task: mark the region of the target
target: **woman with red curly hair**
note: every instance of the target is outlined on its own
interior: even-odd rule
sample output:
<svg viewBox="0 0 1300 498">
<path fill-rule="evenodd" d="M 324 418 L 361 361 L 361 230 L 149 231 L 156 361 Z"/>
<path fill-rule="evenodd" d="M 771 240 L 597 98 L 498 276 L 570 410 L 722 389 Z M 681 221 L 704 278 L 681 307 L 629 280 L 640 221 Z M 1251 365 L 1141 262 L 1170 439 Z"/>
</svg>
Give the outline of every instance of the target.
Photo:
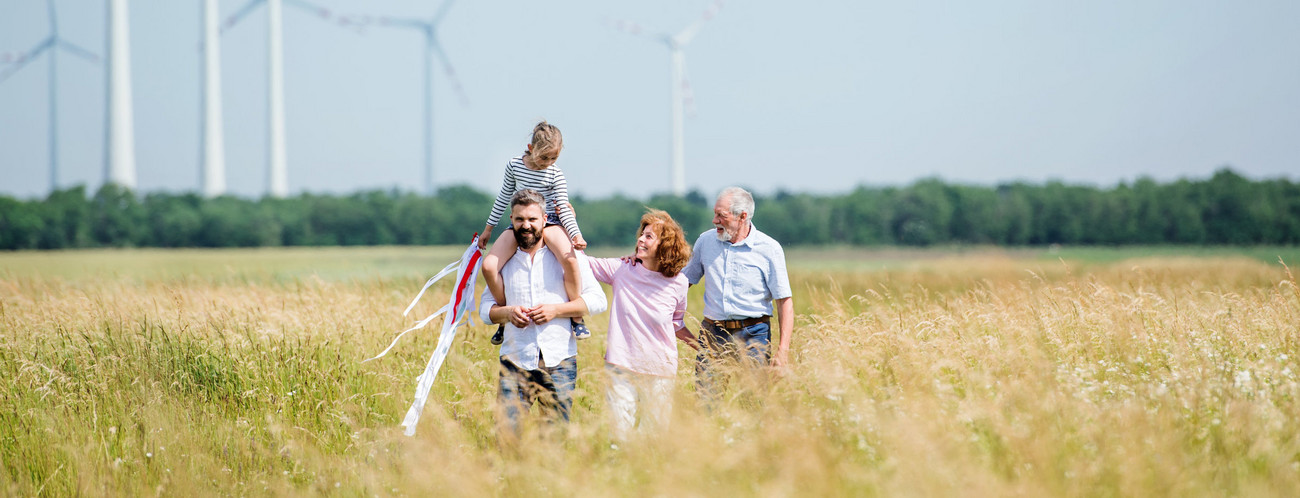
<svg viewBox="0 0 1300 498">
<path fill-rule="evenodd" d="M 613 287 L 605 361 L 610 383 L 606 396 L 612 413 L 615 438 L 626 441 L 636 424 L 639 411 L 640 431 L 648 433 L 660 432 L 667 427 L 672 407 L 672 392 L 676 375 L 678 354 L 675 340 L 680 339 L 697 348 L 695 337 L 684 325 L 688 284 L 682 270 L 690 259 L 691 249 L 679 224 L 665 211 L 650 209 L 641 219 L 634 260 L 627 262 L 619 258 L 587 258 L 597 280 Z"/>
</svg>

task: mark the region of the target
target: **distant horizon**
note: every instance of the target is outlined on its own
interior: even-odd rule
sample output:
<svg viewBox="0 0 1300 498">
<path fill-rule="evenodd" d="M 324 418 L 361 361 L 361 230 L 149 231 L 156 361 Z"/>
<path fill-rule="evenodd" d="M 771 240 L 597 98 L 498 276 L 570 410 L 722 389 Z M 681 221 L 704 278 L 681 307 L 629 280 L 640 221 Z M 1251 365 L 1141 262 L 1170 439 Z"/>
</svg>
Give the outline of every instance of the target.
<svg viewBox="0 0 1300 498">
<path fill-rule="evenodd" d="M 1103 184 L 1056 179 L 1032 180 L 1019 179 L 989 183 L 954 181 L 946 178 L 935 176 L 917 178 L 905 183 L 858 183 L 847 189 L 832 191 L 791 190 L 778 188 L 773 190 L 758 190 L 742 183 L 721 185 L 710 191 L 695 188 L 687 190 L 687 195 L 697 193 L 707 198 L 711 198 L 724 188 L 735 185 L 746 189 L 755 195 L 765 197 L 781 194 L 831 196 L 846 195 L 860 188 L 905 188 L 921 182 L 936 179 L 947 185 L 992 188 L 1005 185 L 1020 184 L 1034 186 L 1043 186 L 1051 183 L 1108 190 L 1115 188 L 1122 184 L 1131 185 L 1140 180 L 1149 179 L 1161 185 L 1184 181 L 1202 181 L 1211 179 L 1215 174 L 1226 169 L 1252 182 L 1282 180 L 1300 184 L 1300 175 L 1282 175 L 1259 177 L 1248 175 L 1233 167 L 1225 166 L 1205 175 L 1185 175 L 1170 179 L 1161 179 L 1148 176 L 1140 176 Z M 291 193 L 287 198 L 292 198 L 304 195 L 342 197 L 365 192 L 388 192 L 396 190 L 401 194 L 425 195 L 414 187 L 388 187 L 376 186 L 347 191 L 316 191 L 302 190 Z M 656 197 L 671 196 L 671 192 L 666 189 L 642 195 L 632 195 L 620 191 L 610 192 L 603 195 L 589 195 L 581 192 L 571 193 L 571 196 L 597 200 L 618 197 L 636 200 L 646 200 Z M 158 189 L 145 191 L 133 190 L 134 195 L 141 197 L 150 194 L 184 195 L 193 194 L 201 197 L 202 193 L 197 188 L 190 190 L 178 190 Z M 495 197 L 499 189 L 486 190 L 470 183 L 441 185 L 438 189 L 467 188 Z M 81 187 L 85 188 L 87 196 L 91 196 L 103 186 L 102 182 L 92 187 L 86 183 L 62 186 L 59 191 L 65 191 Z M 269 196 L 265 193 L 249 195 L 229 192 L 224 195 L 246 200 L 257 200 Z M 47 198 L 49 194 L 27 197 L 0 192 L 0 196 L 29 201 L 37 201 Z"/>
</svg>

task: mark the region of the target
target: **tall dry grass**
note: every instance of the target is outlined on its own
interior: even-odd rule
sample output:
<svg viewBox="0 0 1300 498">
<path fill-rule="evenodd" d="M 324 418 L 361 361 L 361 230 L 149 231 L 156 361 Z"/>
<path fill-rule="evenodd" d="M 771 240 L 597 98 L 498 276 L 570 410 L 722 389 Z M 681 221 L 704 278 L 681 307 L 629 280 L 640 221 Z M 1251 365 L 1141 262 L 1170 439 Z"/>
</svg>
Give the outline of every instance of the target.
<svg viewBox="0 0 1300 498">
<path fill-rule="evenodd" d="M 534 417 L 519 444 L 505 445 L 496 437 L 496 359 L 484 326 L 471 327 L 455 346 L 435 385 L 416 437 L 406 438 L 398 427 L 435 340 L 432 333 L 410 335 L 389 357 L 361 365 L 409 322 L 398 315 L 423 278 L 419 270 L 367 272 L 374 261 L 441 261 L 447 253 L 425 257 L 362 249 L 349 255 L 327 275 L 276 271 L 277 252 L 207 253 L 126 252 L 53 254 L 37 264 L 0 257 L 0 492 L 10 495 L 249 495 L 272 494 L 407 495 L 623 495 L 1084 496 L 1293 495 L 1300 487 L 1300 430 L 1296 363 L 1300 289 L 1286 268 L 1243 259 L 1145 259 L 1104 265 L 1023 261 L 987 254 L 936 258 L 868 270 L 794 271 L 798 318 L 792 367 L 779 378 L 739 375 L 712 412 L 696 407 L 689 355 L 684 345 L 671 431 L 658 437 L 611 445 L 603 396 L 603 316 L 590 320 L 596 337 L 581 344 L 574 424 L 556 429 Z M 283 264 L 309 268 L 300 253 Z M 166 272 L 140 258 L 169 260 Z M 700 310 L 699 289 L 693 289 L 691 312 Z M 442 288 L 422 310 L 448 297 Z"/>
</svg>

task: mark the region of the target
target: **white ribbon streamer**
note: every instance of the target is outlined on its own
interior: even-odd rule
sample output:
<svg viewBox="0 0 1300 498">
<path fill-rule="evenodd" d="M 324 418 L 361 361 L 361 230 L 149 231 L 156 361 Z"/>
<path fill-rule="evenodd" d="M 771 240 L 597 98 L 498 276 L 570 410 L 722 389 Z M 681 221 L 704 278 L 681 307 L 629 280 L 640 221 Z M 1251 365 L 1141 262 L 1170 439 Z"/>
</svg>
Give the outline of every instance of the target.
<svg viewBox="0 0 1300 498">
<path fill-rule="evenodd" d="M 458 269 L 461 262 L 464 258 L 451 263 L 433 277 L 429 279 L 414 299 L 403 313 L 403 317 L 409 314 L 409 313 L 424 294 L 427 289 L 443 277 L 452 271 Z"/>
<path fill-rule="evenodd" d="M 433 277 L 428 280 L 412 302 L 402 314 L 407 315 L 430 287 L 443 277 L 456 270 L 456 278 L 449 303 L 408 329 L 400 333 L 384 351 L 372 358 L 363 361 L 362 363 L 383 357 L 390 351 L 405 334 L 424 327 L 438 316 L 445 315 L 436 347 L 423 372 L 417 379 L 415 398 L 402 423 L 406 436 L 413 436 L 433 383 L 449 351 L 459 325 L 467 321 L 473 323 L 472 317 L 476 292 L 476 282 L 482 254 L 478 246 L 478 236 L 477 233 L 459 260 L 450 264 Z"/>
<path fill-rule="evenodd" d="M 481 250 L 478 248 L 476 235 L 463 255 L 455 283 L 456 287 L 450 300 L 451 312 L 444 320 L 438 343 L 423 373 L 418 377 L 415 398 L 402 423 L 406 436 L 413 436 L 433 382 L 447 355 L 454 339 L 456 330 L 459 325 L 473 309 L 476 281 L 480 265 Z"/>
<path fill-rule="evenodd" d="M 376 356 L 362 361 L 363 363 L 377 359 L 386 355 L 397 343 L 405 334 L 411 331 L 419 329 L 424 327 L 436 317 L 451 309 L 451 304 L 444 306 L 434 313 L 419 322 L 414 326 L 402 332 L 392 341 L 388 347 Z"/>
</svg>

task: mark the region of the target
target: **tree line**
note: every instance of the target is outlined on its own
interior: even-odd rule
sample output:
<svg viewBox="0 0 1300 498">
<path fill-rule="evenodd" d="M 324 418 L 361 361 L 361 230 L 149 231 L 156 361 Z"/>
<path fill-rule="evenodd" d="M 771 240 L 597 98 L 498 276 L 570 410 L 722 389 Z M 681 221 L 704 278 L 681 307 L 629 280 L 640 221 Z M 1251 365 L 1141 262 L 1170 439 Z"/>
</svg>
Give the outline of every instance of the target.
<svg viewBox="0 0 1300 498">
<path fill-rule="evenodd" d="M 859 187 L 845 194 L 823 195 L 781 192 L 756 198 L 755 226 L 788 246 L 836 244 L 853 246 L 962 244 L 1025 245 L 1068 244 L 1095 245 L 1148 244 L 1300 244 L 1300 185 L 1285 178 L 1253 181 L 1225 168 L 1208 179 L 1161 183 L 1145 178 L 1107 188 L 1051 182 L 1043 184 L 1007 183 L 992 187 L 955 184 L 928 178 L 903 187 Z M 54 191 L 44 199 L 26 201 L 0 195 L 0 250 L 112 247 L 218 247 L 465 244 L 485 222 L 495 196 L 464 186 L 442 188 L 433 197 L 398 191 L 370 191 L 341 196 L 304 194 L 286 199 L 247 199 L 230 196 L 206 199 L 193 193 L 149 193 L 142 196 L 110 183 L 89 196 L 83 186 Z M 695 191 L 682 198 L 660 194 L 644 201 L 617 195 L 603 199 L 572 199 L 585 239 L 594 246 L 632 246 L 639 217 L 647 207 L 667 210 L 691 236 L 711 228 L 712 195 Z"/>
</svg>

